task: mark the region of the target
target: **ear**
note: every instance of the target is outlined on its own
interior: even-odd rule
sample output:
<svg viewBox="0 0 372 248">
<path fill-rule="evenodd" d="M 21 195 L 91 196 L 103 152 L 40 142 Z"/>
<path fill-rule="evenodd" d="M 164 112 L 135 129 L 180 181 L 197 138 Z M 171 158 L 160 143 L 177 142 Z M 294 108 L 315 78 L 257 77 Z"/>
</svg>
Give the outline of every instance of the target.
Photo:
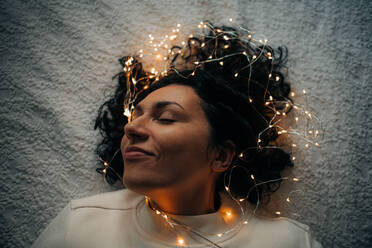
<svg viewBox="0 0 372 248">
<path fill-rule="evenodd" d="M 235 155 L 235 147 L 234 143 L 230 140 L 228 140 L 224 146 L 219 146 L 221 147 L 216 148 L 216 152 L 213 159 L 211 167 L 214 172 L 223 172 L 227 170 L 232 162 L 233 159 Z"/>
</svg>

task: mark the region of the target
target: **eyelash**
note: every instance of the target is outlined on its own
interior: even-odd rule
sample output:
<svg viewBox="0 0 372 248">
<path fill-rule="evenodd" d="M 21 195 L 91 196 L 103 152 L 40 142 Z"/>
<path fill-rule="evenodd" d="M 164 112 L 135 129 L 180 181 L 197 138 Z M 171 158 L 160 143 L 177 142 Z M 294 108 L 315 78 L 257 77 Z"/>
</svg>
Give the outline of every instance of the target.
<svg viewBox="0 0 372 248">
<path fill-rule="evenodd" d="M 157 120 L 161 122 L 171 123 L 175 122 L 175 120 L 163 118 L 158 118 Z"/>
</svg>

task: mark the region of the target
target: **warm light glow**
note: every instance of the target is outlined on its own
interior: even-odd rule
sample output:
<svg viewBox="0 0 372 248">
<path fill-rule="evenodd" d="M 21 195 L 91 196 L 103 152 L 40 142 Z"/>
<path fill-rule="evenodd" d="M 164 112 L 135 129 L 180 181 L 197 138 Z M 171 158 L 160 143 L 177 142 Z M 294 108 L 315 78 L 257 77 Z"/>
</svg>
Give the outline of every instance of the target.
<svg viewBox="0 0 372 248">
<path fill-rule="evenodd" d="M 232 22 L 234 20 L 231 18 L 229 18 L 229 22 Z"/>
<path fill-rule="evenodd" d="M 223 61 L 220 61 L 219 63 L 222 67 L 223 65 Z"/>
<path fill-rule="evenodd" d="M 280 211 L 276 211 L 275 214 L 280 215 L 282 213 Z"/>
<path fill-rule="evenodd" d="M 178 244 L 180 245 L 184 245 L 184 240 L 181 238 L 178 239 Z"/>
<path fill-rule="evenodd" d="M 254 181 L 255 178 L 253 174 L 251 174 L 251 177 Z"/>
<path fill-rule="evenodd" d="M 290 200 L 288 196 L 286 200 L 288 202 L 290 202 Z"/>
<path fill-rule="evenodd" d="M 248 221 L 244 221 L 243 224 L 248 224 Z"/>
<path fill-rule="evenodd" d="M 224 234 L 220 233 L 216 235 L 219 237 L 223 237 L 221 236 Z"/>
<path fill-rule="evenodd" d="M 131 113 L 127 107 L 124 112 L 124 115 L 129 119 L 131 117 Z"/>
<path fill-rule="evenodd" d="M 295 181 L 299 181 L 299 179 L 294 177 L 292 180 Z"/>
</svg>

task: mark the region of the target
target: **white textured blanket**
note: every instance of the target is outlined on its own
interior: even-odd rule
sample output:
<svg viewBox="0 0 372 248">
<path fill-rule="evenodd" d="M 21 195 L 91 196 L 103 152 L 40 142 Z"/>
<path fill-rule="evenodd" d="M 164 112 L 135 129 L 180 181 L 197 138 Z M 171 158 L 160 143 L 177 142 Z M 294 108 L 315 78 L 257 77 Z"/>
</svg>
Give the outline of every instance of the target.
<svg viewBox="0 0 372 248">
<path fill-rule="evenodd" d="M 0 247 L 28 247 L 48 223 L 71 199 L 112 190 L 94 170 L 98 164 L 94 149 L 100 138 L 93 126 L 97 110 L 117 82 L 110 79 L 121 69 L 116 59 L 128 53 L 139 40 L 145 40 L 148 34 L 162 27 L 169 27 L 177 23 L 190 24 L 207 19 L 217 23 L 226 23 L 228 18 L 258 33 L 265 34 L 274 45 L 286 45 L 289 50 L 289 76 L 295 90 L 307 89 L 317 100 L 312 102 L 312 107 L 318 112 L 326 131 L 321 149 L 311 149 L 297 158 L 296 171 L 303 179 L 302 190 L 309 193 L 297 203 L 298 220 L 310 226 L 315 237 L 326 247 L 371 247 L 372 233 L 371 220 L 372 204 L 371 135 L 372 49 L 371 22 L 372 2 L 367 0 L 351 1 L 325 0 L 299 1 L 286 0 L 220 1 L 205 0 L 195 1 L 154 1 L 88 0 L 81 1 L 1 0 L 0 5 L 0 135 L 0 176 Z"/>
</svg>

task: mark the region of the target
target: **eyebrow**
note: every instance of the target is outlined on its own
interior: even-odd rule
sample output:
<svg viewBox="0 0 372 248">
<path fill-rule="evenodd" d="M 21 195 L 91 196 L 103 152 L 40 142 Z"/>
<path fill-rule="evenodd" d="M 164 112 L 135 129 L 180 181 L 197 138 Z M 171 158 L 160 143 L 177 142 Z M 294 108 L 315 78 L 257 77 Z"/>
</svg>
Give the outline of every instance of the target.
<svg viewBox="0 0 372 248">
<path fill-rule="evenodd" d="M 176 102 L 170 101 L 161 101 L 157 102 L 154 106 L 155 109 L 160 109 L 165 107 L 169 105 L 175 105 L 183 109 L 184 110 L 185 110 L 181 105 Z M 139 111 L 143 110 L 142 109 L 142 108 L 138 103 L 134 108 L 134 110 Z"/>
</svg>

